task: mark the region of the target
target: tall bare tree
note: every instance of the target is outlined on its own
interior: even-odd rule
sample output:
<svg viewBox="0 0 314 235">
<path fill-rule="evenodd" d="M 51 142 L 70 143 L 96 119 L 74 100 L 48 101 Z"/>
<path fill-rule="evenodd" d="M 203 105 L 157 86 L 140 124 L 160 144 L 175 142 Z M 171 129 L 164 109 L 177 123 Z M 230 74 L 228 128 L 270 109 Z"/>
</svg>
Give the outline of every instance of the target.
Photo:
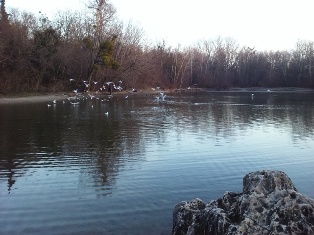
<svg viewBox="0 0 314 235">
<path fill-rule="evenodd" d="M 290 63 L 291 58 L 291 54 L 287 51 L 283 51 L 281 52 L 277 52 L 278 54 L 278 59 L 277 66 L 279 70 L 280 71 L 281 71 L 284 81 L 284 86 L 288 86 L 288 71 Z"/>
<path fill-rule="evenodd" d="M 6 11 L 5 4 L 5 0 L 0 0 L 1 5 L 0 14 L 0 20 L 5 23 L 8 23 L 8 15 Z"/>
<path fill-rule="evenodd" d="M 99 71 L 103 71 L 104 68 L 116 70 L 119 66 L 118 62 L 113 58 L 114 49 L 117 37 L 117 35 L 113 35 L 111 34 L 109 25 L 113 20 L 116 11 L 112 5 L 104 0 L 96 0 L 91 2 L 89 8 L 94 11 L 94 17 L 92 20 L 93 23 L 91 33 L 83 39 L 83 44 L 86 51 L 89 55 L 89 66 L 88 70 L 87 79 L 90 86 L 93 79 L 94 80 L 98 80 L 97 76 L 96 76 Z"/>
</svg>

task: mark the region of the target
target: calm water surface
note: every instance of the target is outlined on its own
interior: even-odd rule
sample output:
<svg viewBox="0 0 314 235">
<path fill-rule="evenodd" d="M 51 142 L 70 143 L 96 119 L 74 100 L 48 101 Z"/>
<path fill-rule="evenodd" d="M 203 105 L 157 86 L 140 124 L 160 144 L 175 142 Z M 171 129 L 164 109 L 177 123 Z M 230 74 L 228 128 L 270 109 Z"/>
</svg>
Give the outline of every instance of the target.
<svg viewBox="0 0 314 235">
<path fill-rule="evenodd" d="M 0 234 L 147 234 L 171 234 L 173 208 L 179 201 L 200 198 L 206 202 L 222 196 L 225 191 L 242 192 L 242 177 L 249 172 L 265 169 L 273 169 L 285 171 L 300 192 L 314 198 L 314 93 L 277 93 L 273 92 L 257 93 L 252 98 L 251 93 L 224 93 L 180 94 L 168 95 L 165 102 L 157 102 L 153 96 L 130 95 L 127 99 L 115 96 L 107 101 L 100 101 L 104 98 L 81 101 L 79 105 L 71 105 L 67 100 L 48 107 L 46 102 L 23 104 L 0 105 Z"/>
</svg>

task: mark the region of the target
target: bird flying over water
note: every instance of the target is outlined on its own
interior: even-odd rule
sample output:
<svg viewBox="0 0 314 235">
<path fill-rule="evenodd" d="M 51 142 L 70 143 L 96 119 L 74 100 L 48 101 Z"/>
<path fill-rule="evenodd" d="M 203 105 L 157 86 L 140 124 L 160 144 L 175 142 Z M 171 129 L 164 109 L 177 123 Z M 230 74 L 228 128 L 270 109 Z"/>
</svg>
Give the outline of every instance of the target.
<svg viewBox="0 0 314 235">
<path fill-rule="evenodd" d="M 165 92 L 160 92 L 159 97 L 163 102 L 166 96 L 164 93 Z"/>
</svg>

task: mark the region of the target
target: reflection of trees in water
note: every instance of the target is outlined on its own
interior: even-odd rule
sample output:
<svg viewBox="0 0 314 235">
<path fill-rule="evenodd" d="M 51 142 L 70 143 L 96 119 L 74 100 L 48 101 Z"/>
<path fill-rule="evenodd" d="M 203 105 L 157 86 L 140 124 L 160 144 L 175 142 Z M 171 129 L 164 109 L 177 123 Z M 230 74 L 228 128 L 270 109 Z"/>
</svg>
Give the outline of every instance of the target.
<svg viewBox="0 0 314 235">
<path fill-rule="evenodd" d="M 0 168 L 1 172 L 8 172 L 6 177 L 1 176 L 1 178 L 7 178 L 8 180 L 8 190 L 10 191 L 17 178 L 23 176 L 27 170 L 24 165 L 34 167 L 43 159 L 47 160 L 50 156 L 54 158 L 60 154 L 61 150 L 60 148 L 62 139 L 59 131 L 62 127 L 61 123 L 56 120 L 56 117 L 49 117 L 47 118 L 45 112 L 42 112 L 42 107 L 34 105 L 12 105 L 12 106 L 3 106 L 1 112 L 2 113 L 0 122 L 1 138 L 0 146 L 1 150 L 1 161 Z"/>
<path fill-rule="evenodd" d="M 87 120 L 73 124 L 74 126 L 68 131 L 72 132 L 65 135 L 73 137 L 65 143 L 67 148 L 71 149 L 71 154 L 76 154 L 79 158 L 82 153 L 89 156 L 82 165 L 87 165 L 90 167 L 84 167 L 80 170 L 82 176 L 80 180 L 80 184 L 91 183 L 85 181 L 92 180 L 96 190 L 102 191 L 97 193 L 105 195 L 110 192 L 110 187 L 115 184 L 116 177 L 120 169 L 128 162 L 141 160 L 136 157 L 140 157 L 139 153 L 144 151 L 142 148 L 138 134 L 139 128 L 136 128 L 137 123 L 133 122 L 129 119 L 127 124 L 132 126 L 132 132 L 125 131 L 121 112 L 117 112 L 114 116 L 103 117 L 102 115 L 92 116 Z M 87 175 L 89 179 L 85 179 Z"/>
<path fill-rule="evenodd" d="M 300 141 L 304 141 L 305 139 L 312 138 L 314 135 L 314 127 L 313 129 L 314 123 L 314 118 L 313 120 L 314 114 L 314 108 L 309 104 L 308 104 L 304 106 L 303 105 L 304 109 L 300 109 L 300 108 L 296 106 L 290 111 L 289 116 L 292 126 L 291 130 L 292 134 L 291 135 L 294 143 L 296 143 Z"/>
<path fill-rule="evenodd" d="M 176 114 L 173 118 L 176 118 L 175 125 L 179 132 L 189 131 L 193 131 L 206 138 L 219 140 L 221 138 L 231 141 L 234 136 L 238 136 L 240 132 L 245 133 L 254 126 L 265 126 L 272 125 L 280 130 L 289 129 L 292 131 L 291 138 L 301 140 L 304 138 L 312 138 L 314 135 L 313 131 L 314 118 L 314 107 L 309 97 L 305 94 L 298 94 L 280 93 L 276 94 L 262 93 L 255 94 L 254 98 L 251 97 L 251 93 L 211 93 L 198 97 L 189 97 L 178 105 L 175 110 Z M 307 94 L 313 97 L 314 94 Z"/>
<path fill-rule="evenodd" d="M 77 164 L 89 167 L 82 167 L 81 174 L 92 178 L 95 185 L 113 185 L 119 168 L 124 164 L 123 161 L 129 161 L 129 157 L 134 161 L 138 161 L 137 157 L 144 151 L 138 136 L 138 132 L 139 128 L 134 128 L 138 124 L 129 119 L 127 124 L 133 126 L 133 132 L 125 132 L 121 123 L 121 113 L 117 112 L 115 117 L 101 115 L 89 115 L 87 107 L 59 107 L 43 112 L 43 106 L 37 104 L 38 107 L 33 106 L 23 107 L 25 106 L 18 107 L 18 114 L 14 112 L 10 112 L 1 117 L 0 127 L 2 138 L 1 145 L 1 172 L 7 173 L 1 173 L 0 177 L 8 181 L 8 189 L 10 191 L 17 178 L 23 176 L 29 168 L 46 164 L 55 164 L 54 167 L 60 164 L 71 166 L 71 164 Z M 10 110 L 16 107 L 6 107 Z M 82 181 L 89 181 L 85 179 Z"/>
<path fill-rule="evenodd" d="M 82 185 L 92 184 L 98 195 L 106 195 L 115 183 L 118 173 L 126 166 L 132 166 L 132 162 L 140 161 L 146 150 L 147 144 L 154 143 L 161 147 L 168 144 L 167 136 L 171 130 L 176 133 L 176 141 L 180 141 L 188 131 L 199 138 L 212 139 L 217 142 L 222 138 L 230 141 L 241 133 L 245 134 L 255 125 L 261 126 L 272 125 L 277 129 L 291 129 L 291 137 L 295 143 L 306 138 L 313 138 L 314 108 L 308 97 L 296 96 L 289 94 L 256 94 L 253 100 L 249 94 L 234 94 L 210 93 L 212 94 L 177 97 L 173 97 L 173 102 L 166 103 L 147 102 L 147 98 L 142 97 L 141 100 L 114 100 L 105 104 L 99 103 L 94 103 L 93 110 L 88 102 L 78 106 L 59 106 L 53 107 L 49 110 L 39 104 L 33 105 L 21 105 L 1 107 L 0 124 L 1 137 L 0 146 L 0 169 L 1 173 L 0 180 L 6 180 L 10 191 L 18 177 L 23 176 L 30 166 L 53 163 L 71 166 L 76 164 L 79 168 L 79 180 Z M 105 116 L 104 111 L 109 111 L 109 115 Z"/>
</svg>

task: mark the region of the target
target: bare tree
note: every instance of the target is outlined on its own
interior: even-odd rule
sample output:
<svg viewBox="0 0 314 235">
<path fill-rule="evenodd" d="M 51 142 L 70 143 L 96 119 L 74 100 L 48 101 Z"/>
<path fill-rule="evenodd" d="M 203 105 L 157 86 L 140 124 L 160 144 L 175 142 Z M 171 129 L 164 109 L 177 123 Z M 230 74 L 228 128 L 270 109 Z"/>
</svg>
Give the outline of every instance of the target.
<svg viewBox="0 0 314 235">
<path fill-rule="evenodd" d="M 115 43 L 116 43 L 117 35 L 110 35 L 110 29 L 109 25 L 113 19 L 116 11 L 112 5 L 104 0 L 96 0 L 90 3 L 89 8 L 94 11 L 94 17 L 92 20 L 93 23 L 91 32 L 83 39 L 83 44 L 86 51 L 89 55 L 89 66 L 88 70 L 87 79 L 90 86 L 92 81 L 93 80 L 97 80 L 96 76 L 98 71 L 104 71 L 104 68 L 111 69 L 116 69 L 119 67 L 118 62 L 113 59 L 113 55 Z"/>
<path fill-rule="evenodd" d="M 282 52 L 277 51 L 276 54 L 277 59 L 277 63 L 276 67 L 278 68 L 281 73 L 283 77 L 284 82 L 284 86 L 288 86 L 288 71 L 291 58 L 291 54 L 289 52 L 285 51 L 280 51 Z"/>
<path fill-rule="evenodd" d="M 305 44 L 305 48 L 306 64 L 306 70 L 307 68 L 310 83 L 313 83 L 313 74 L 312 76 L 313 71 L 312 71 L 314 66 L 313 63 L 314 58 L 314 53 L 313 42 L 308 42 L 306 43 Z"/>
<path fill-rule="evenodd" d="M 3 23 L 7 24 L 9 22 L 8 17 L 8 15 L 5 8 L 5 0 L 0 0 L 1 5 L 0 14 L 0 19 Z"/>
<path fill-rule="evenodd" d="M 182 86 L 183 80 L 188 64 L 189 60 L 188 59 L 190 54 L 190 50 L 188 50 L 180 51 L 180 46 L 179 46 L 172 52 L 172 56 L 171 75 L 171 80 L 174 85 L 179 85 L 179 88 L 183 87 Z"/>
<path fill-rule="evenodd" d="M 118 24 L 116 32 L 119 33 L 118 39 L 116 44 L 116 48 L 114 56 L 115 60 L 119 62 L 119 69 L 116 71 L 107 71 L 112 73 L 110 77 L 113 79 L 116 78 L 123 82 L 125 86 L 129 86 L 134 87 L 137 81 L 137 77 L 138 73 L 143 70 L 147 63 L 147 61 L 144 61 L 143 58 L 144 53 L 143 52 L 141 43 L 143 38 L 143 30 L 133 25 L 129 22 L 124 28 L 124 24 Z"/>
<path fill-rule="evenodd" d="M 306 49 L 305 51 L 306 46 L 305 42 L 301 41 L 298 41 L 296 45 L 296 48 L 293 52 L 293 64 L 295 65 L 297 72 L 297 86 L 300 86 L 301 84 L 301 77 L 303 76 L 303 72 L 305 69 Z"/>
</svg>

